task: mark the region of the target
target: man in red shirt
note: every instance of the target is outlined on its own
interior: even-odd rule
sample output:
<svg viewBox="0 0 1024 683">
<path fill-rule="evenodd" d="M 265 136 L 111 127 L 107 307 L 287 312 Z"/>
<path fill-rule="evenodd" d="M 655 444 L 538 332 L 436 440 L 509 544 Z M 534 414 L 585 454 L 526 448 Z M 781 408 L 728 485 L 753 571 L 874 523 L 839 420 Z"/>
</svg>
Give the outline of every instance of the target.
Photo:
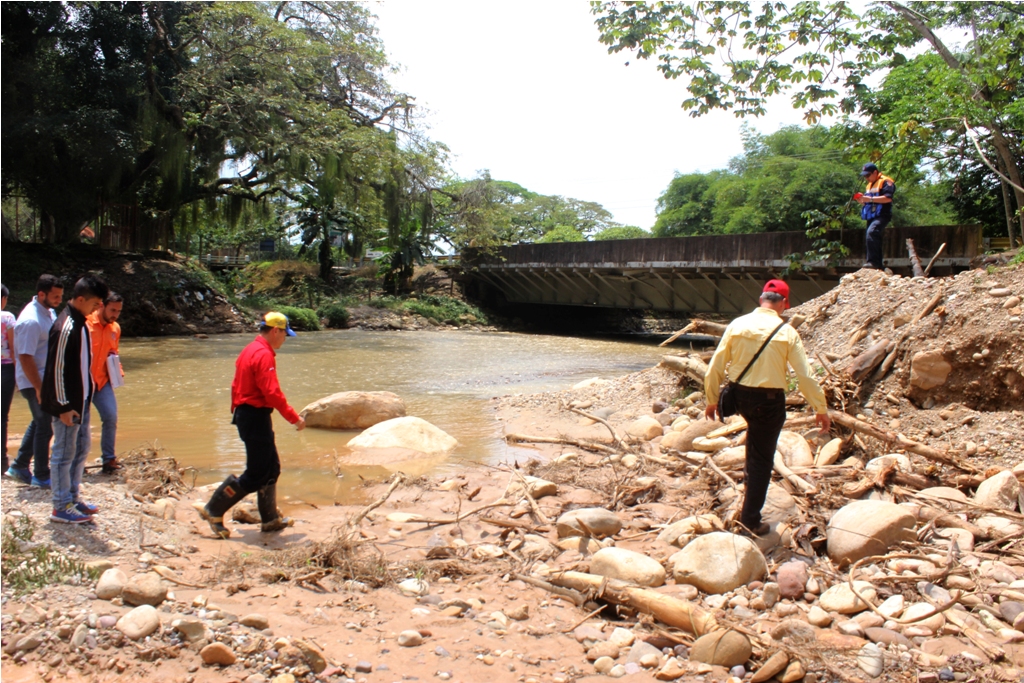
<svg viewBox="0 0 1024 683">
<path fill-rule="evenodd" d="M 257 338 L 243 349 L 236 362 L 236 370 L 231 393 L 233 421 L 246 448 L 246 468 L 240 478 L 229 474 L 205 506 L 198 502 L 193 505 L 219 538 L 229 538 L 230 532 L 223 524 L 223 514 L 250 493 L 257 492 L 257 503 L 261 519 L 261 530 L 265 532 L 278 531 L 292 525 L 292 520 L 281 515 L 276 505 L 276 482 L 280 474 L 280 461 L 276 447 L 271 418 L 274 408 L 299 430 L 305 429 L 305 422 L 288 403 L 279 385 L 276 372 L 275 351 L 281 347 L 288 336 L 296 336 L 289 326 L 287 317 L 278 311 L 265 314 Z"/>
</svg>

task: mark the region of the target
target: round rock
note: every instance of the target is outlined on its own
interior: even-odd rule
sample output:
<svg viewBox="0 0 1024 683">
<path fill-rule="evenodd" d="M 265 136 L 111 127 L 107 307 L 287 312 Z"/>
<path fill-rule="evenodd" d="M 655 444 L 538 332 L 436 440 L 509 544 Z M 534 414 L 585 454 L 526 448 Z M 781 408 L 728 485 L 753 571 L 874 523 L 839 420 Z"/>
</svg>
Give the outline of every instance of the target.
<svg viewBox="0 0 1024 683">
<path fill-rule="evenodd" d="M 590 572 L 598 575 L 630 582 L 641 586 L 656 587 L 664 585 L 666 572 L 661 563 L 643 554 L 622 548 L 614 547 L 610 547 L 599 550 L 592 556 L 590 566 Z"/>
<path fill-rule="evenodd" d="M 762 580 L 767 574 L 766 561 L 758 548 L 750 539 L 726 532 L 715 532 L 695 538 L 682 549 L 671 557 L 674 578 L 677 583 L 692 584 L 705 593 L 719 594 L 727 592 L 756 580 Z"/>
<path fill-rule="evenodd" d="M 125 585 L 121 592 L 121 596 L 125 603 L 132 605 L 148 605 L 159 606 L 167 597 L 167 589 L 157 573 L 148 572 L 133 576 Z"/>
<path fill-rule="evenodd" d="M 853 592 L 848 584 L 845 582 L 831 587 L 822 594 L 819 599 L 819 605 L 823 610 L 843 614 L 855 614 L 868 609 L 867 605 Z M 855 581 L 854 585 L 859 593 L 869 600 L 873 601 L 877 595 L 872 583 L 864 581 Z"/>
<path fill-rule="evenodd" d="M 124 587 L 128 581 L 126 574 L 118 568 L 110 568 L 103 572 L 97 584 L 95 591 L 97 598 L 105 600 L 110 600 L 120 595 Z"/>
<path fill-rule="evenodd" d="M 733 630 L 722 630 L 713 632 L 700 637 L 694 643 L 690 651 L 690 659 L 696 661 L 728 668 L 745 663 L 750 657 L 752 653 L 752 647 L 747 637 Z"/>
<path fill-rule="evenodd" d="M 917 539 L 913 531 L 916 520 L 914 516 L 907 508 L 889 502 L 874 500 L 859 500 L 848 504 L 835 513 L 830 521 L 827 533 L 827 552 L 832 560 L 841 565 L 852 563 L 865 557 L 886 553 L 889 547 L 905 540 L 910 541 Z"/>
<path fill-rule="evenodd" d="M 227 666 L 233 664 L 237 658 L 235 654 L 229 647 L 222 643 L 216 642 L 204 647 L 200 652 L 200 656 L 206 665 L 216 665 Z"/>
<path fill-rule="evenodd" d="M 151 634 L 160 627 L 160 617 L 156 609 L 150 605 L 140 605 L 120 618 L 115 627 L 131 640 L 137 640 Z"/>
<path fill-rule="evenodd" d="M 558 518 L 556 525 L 559 538 L 588 535 L 583 526 L 594 536 L 599 538 L 614 535 L 621 529 L 622 525 L 621 521 L 614 513 L 602 508 L 581 508 L 567 512 Z"/>
</svg>

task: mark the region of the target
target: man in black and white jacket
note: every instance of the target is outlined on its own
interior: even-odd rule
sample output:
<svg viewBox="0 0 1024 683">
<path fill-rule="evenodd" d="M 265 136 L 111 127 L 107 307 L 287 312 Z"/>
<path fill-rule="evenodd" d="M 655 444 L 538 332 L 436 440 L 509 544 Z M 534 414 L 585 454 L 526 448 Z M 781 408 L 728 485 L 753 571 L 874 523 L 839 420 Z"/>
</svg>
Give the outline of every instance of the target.
<svg viewBox="0 0 1024 683">
<path fill-rule="evenodd" d="M 96 276 L 86 276 L 79 280 L 72 291 L 69 303 L 51 328 L 42 391 L 41 408 L 52 416 L 54 439 L 51 455 L 51 480 L 53 503 L 52 521 L 77 524 L 91 521 L 98 508 L 79 499 L 79 490 L 86 458 L 91 447 L 89 421 L 93 382 L 91 372 L 91 342 L 85 318 L 101 305 L 108 293 L 108 286 Z"/>
</svg>

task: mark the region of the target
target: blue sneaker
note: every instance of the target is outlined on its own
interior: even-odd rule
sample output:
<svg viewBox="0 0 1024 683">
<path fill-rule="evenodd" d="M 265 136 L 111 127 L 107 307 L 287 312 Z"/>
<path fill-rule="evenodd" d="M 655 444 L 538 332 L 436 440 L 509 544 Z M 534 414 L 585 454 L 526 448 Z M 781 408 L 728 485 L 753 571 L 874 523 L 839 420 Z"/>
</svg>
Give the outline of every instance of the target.
<svg viewBox="0 0 1024 683">
<path fill-rule="evenodd" d="M 71 524 L 80 524 L 87 523 L 92 521 L 92 517 L 81 513 L 76 507 L 74 503 L 70 503 L 62 510 L 54 509 L 51 514 L 51 520 L 55 522 Z"/>
<path fill-rule="evenodd" d="M 78 501 L 74 503 L 77 510 L 83 514 L 89 516 L 96 515 L 99 511 L 99 507 L 95 505 L 82 501 Z"/>
<path fill-rule="evenodd" d="M 46 489 L 51 489 L 51 480 L 49 479 L 41 480 L 34 476 L 31 476 L 30 486 Z"/>
<path fill-rule="evenodd" d="M 32 477 L 28 469 L 22 469 L 11 466 L 3 475 L 9 478 L 13 479 L 27 485 L 31 484 Z"/>
</svg>

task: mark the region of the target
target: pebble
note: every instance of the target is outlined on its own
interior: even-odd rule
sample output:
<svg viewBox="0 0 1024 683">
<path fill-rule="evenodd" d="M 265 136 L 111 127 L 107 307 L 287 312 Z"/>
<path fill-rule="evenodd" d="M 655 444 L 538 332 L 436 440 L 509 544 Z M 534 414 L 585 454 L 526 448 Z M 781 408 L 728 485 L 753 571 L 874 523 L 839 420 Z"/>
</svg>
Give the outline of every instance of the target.
<svg viewBox="0 0 1024 683">
<path fill-rule="evenodd" d="M 210 665 L 219 665 L 228 666 L 235 663 L 237 659 L 236 655 L 229 647 L 222 643 L 216 642 L 204 647 L 200 652 L 200 656 L 205 664 Z"/>
<path fill-rule="evenodd" d="M 594 663 L 594 668 L 598 673 L 607 674 L 615 665 L 614 661 L 611 657 L 605 656 L 597 659 Z"/>
<path fill-rule="evenodd" d="M 421 645 L 424 639 L 418 630 L 407 630 L 400 633 L 397 640 L 400 647 L 415 647 Z"/>
<path fill-rule="evenodd" d="M 244 616 L 240 619 L 240 623 L 244 626 L 250 627 L 259 630 L 263 630 L 269 627 L 269 619 L 264 615 L 257 613 L 253 613 Z"/>
<path fill-rule="evenodd" d="M 822 628 L 828 627 L 832 621 L 831 615 L 820 607 L 816 605 L 812 606 L 807 615 L 808 622 L 815 626 Z"/>
<path fill-rule="evenodd" d="M 858 653 L 857 658 L 858 667 L 871 678 L 875 678 L 881 675 L 884 667 L 884 661 L 881 649 L 874 643 L 868 643 L 862 647 Z"/>
</svg>

